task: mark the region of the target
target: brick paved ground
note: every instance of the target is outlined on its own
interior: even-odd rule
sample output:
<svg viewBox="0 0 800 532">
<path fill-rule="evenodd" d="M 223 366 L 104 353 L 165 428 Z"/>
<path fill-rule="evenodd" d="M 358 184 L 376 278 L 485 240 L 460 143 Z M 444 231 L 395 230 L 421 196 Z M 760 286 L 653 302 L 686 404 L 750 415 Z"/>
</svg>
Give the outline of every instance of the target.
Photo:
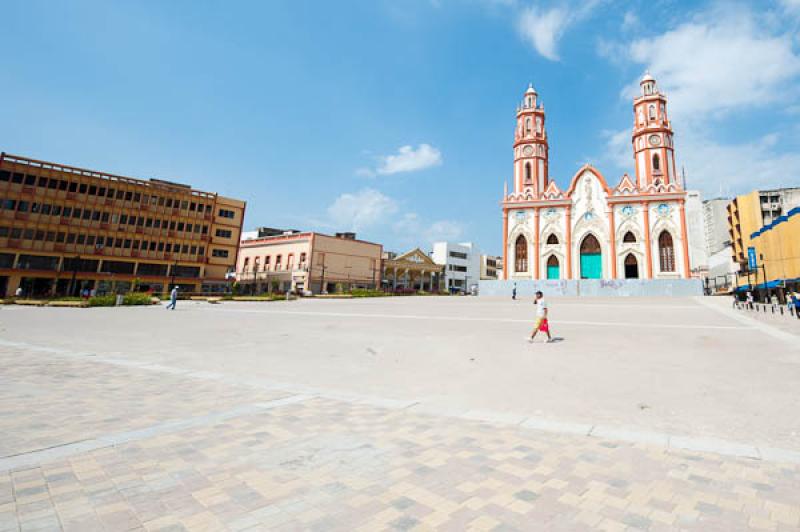
<svg viewBox="0 0 800 532">
<path fill-rule="evenodd" d="M 800 459 L 790 452 L 761 459 L 742 458 L 720 446 L 722 453 L 693 452 L 620 430 L 618 438 L 579 434 L 581 425 L 533 422 L 508 413 L 473 410 L 451 414 L 444 408 L 422 408 L 415 402 L 287 384 L 221 371 L 205 371 L 125 357 L 99 346 L 91 352 L 48 347 L 42 338 L 31 338 L 29 343 L 4 340 L 0 346 L 0 530 L 10 530 L 550 530 L 743 530 L 797 530 L 800 526 Z"/>
</svg>

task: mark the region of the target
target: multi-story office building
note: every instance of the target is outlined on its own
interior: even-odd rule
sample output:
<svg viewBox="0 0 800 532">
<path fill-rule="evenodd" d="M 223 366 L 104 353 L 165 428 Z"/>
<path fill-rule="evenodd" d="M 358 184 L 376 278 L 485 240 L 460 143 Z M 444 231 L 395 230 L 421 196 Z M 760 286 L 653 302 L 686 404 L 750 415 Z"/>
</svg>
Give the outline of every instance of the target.
<svg viewBox="0 0 800 532">
<path fill-rule="evenodd" d="M 462 243 L 438 242 L 433 244 L 433 250 L 431 257 L 435 263 L 445 266 L 444 273 L 445 289 L 451 291 L 455 290 L 465 292 L 471 291 L 473 287 L 477 286 L 480 279 L 480 252 L 473 243 Z"/>
<path fill-rule="evenodd" d="M 705 235 L 705 241 L 708 259 L 707 285 L 710 291 L 728 290 L 734 282 L 738 265 L 732 259 L 732 253 L 731 238 L 728 227 L 728 206 L 731 201 L 726 198 L 714 198 L 703 202 L 703 215 Z"/>
<path fill-rule="evenodd" d="M 174 284 L 189 292 L 223 292 L 229 285 L 225 275 L 234 268 L 245 208 L 245 202 L 193 189 L 189 186 L 156 179 L 141 180 L 2 153 L 0 157 L 0 294 L 11 295 L 20 287 L 25 295 L 38 296 L 77 294 L 85 288 L 99 293 L 120 292 L 132 289 L 162 291 Z"/>
<path fill-rule="evenodd" d="M 480 258 L 480 280 L 497 280 L 503 278 L 503 260 L 501 256 L 481 255 Z"/>
<path fill-rule="evenodd" d="M 381 284 L 381 269 L 382 245 L 355 239 L 355 233 L 338 233 L 334 236 L 312 232 L 284 231 L 274 230 L 266 236 L 242 240 L 236 268 L 236 277 L 242 292 L 255 294 L 271 291 L 287 291 L 321 293 L 358 288 L 378 288 Z"/>
<path fill-rule="evenodd" d="M 708 273 L 709 265 L 708 253 L 706 243 L 706 233 L 704 223 L 704 212 L 701 192 L 694 190 L 686 191 L 685 210 L 688 244 L 690 267 L 690 272 L 692 277 L 700 277 L 704 278 Z"/>
<path fill-rule="evenodd" d="M 753 246 L 750 235 L 773 222 L 796 207 L 800 205 L 800 188 L 786 188 L 770 190 L 757 190 L 750 193 L 738 196 L 731 201 L 728 206 L 728 227 L 732 248 L 733 261 L 738 263 L 742 272 L 748 271 L 748 248 Z M 747 284 L 747 279 L 740 278 L 740 284 Z"/>
</svg>

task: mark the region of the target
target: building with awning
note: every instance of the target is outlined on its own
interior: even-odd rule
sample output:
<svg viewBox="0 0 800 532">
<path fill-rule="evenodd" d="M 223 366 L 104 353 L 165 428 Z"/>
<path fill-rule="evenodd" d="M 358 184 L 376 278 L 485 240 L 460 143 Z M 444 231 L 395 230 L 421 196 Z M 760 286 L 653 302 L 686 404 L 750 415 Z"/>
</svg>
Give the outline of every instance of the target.
<svg viewBox="0 0 800 532">
<path fill-rule="evenodd" d="M 382 268 L 383 272 L 383 289 L 394 291 L 400 290 L 439 291 L 440 283 L 444 270 L 444 265 L 437 264 L 418 247 L 412 250 L 399 255 L 390 252 L 384 253 Z"/>
</svg>

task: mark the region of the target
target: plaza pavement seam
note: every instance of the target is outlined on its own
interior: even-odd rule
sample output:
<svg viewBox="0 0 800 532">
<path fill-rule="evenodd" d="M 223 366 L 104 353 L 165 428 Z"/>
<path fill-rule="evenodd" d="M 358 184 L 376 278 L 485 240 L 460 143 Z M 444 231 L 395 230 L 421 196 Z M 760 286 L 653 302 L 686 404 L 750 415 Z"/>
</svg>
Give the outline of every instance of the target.
<svg viewBox="0 0 800 532">
<path fill-rule="evenodd" d="M 764 323 L 744 315 L 731 308 L 723 307 L 705 300 L 703 296 L 698 296 L 694 298 L 697 303 L 706 307 L 712 309 L 721 314 L 751 328 L 755 329 L 776 339 L 781 340 L 789 344 L 792 349 L 800 350 L 800 338 L 796 335 L 782 330 L 770 324 Z"/>
<path fill-rule="evenodd" d="M 556 420 L 509 412 L 501 412 L 486 410 L 455 410 L 428 405 L 421 401 L 385 398 L 282 383 L 263 379 L 242 379 L 214 372 L 186 370 L 179 368 L 83 353 L 77 353 L 67 350 L 0 339 L 0 346 L 23 348 L 59 355 L 110 364 L 181 375 L 188 377 L 262 389 L 286 391 L 297 395 L 261 404 L 274 405 L 293 398 L 300 401 L 315 397 L 353 403 L 360 403 L 390 410 L 405 410 L 433 416 L 517 426 L 521 428 L 550 433 L 574 435 L 663 447 L 667 450 L 673 449 L 714 453 L 719 455 L 796 464 L 800 464 L 800 451 L 763 446 L 714 438 L 674 435 L 652 431 L 639 431 L 626 428 Z M 170 431 L 181 430 L 186 427 L 167 421 Z M 114 445 L 113 437 L 107 437 L 102 446 Z M 148 437 L 143 429 L 132 433 L 141 433 L 140 437 Z M 117 439 L 124 443 L 122 436 L 117 434 Z M 199 418 L 207 420 L 213 414 Z M 0 459 L 0 472 L 4 462 Z M 253 404 L 243 408 L 254 408 Z M 61 447 L 51 451 L 57 453 Z"/>
<path fill-rule="evenodd" d="M 391 319 L 410 319 L 430 321 L 458 321 L 481 322 L 532 323 L 533 319 L 478 317 L 398 314 L 356 313 L 330 312 L 298 311 L 281 311 L 265 310 L 201 308 L 205 311 L 292 315 L 364 318 Z M 660 328 L 671 329 L 699 329 L 742 330 L 742 326 L 724 325 L 669 324 L 657 323 L 625 322 L 605 322 L 574 320 L 554 320 L 549 321 L 555 325 L 586 325 L 607 327 L 611 326 Z M 751 325 L 747 328 L 757 328 Z"/>
<path fill-rule="evenodd" d="M 25 452 L 0 458 L 0 472 L 4 472 L 24 469 L 87 452 L 107 447 L 117 446 L 166 434 L 217 423 L 238 417 L 246 416 L 260 413 L 267 410 L 312 399 L 313 395 L 295 395 L 268 401 L 242 405 L 229 410 L 181 419 L 174 419 L 139 429 L 116 433 L 107 434 L 84 440 Z"/>
</svg>

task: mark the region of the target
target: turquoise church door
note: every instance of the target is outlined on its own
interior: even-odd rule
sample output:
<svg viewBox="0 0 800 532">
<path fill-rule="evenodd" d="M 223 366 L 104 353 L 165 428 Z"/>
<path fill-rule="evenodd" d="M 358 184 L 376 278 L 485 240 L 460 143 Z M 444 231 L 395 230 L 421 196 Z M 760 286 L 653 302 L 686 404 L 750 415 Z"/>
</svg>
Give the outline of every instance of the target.
<svg viewBox="0 0 800 532">
<path fill-rule="evenodd" d="M 560 268 L 558 259 L 554 256 L 551 255 L 548 259 L 547 264 L 547 279 L 556 279 L 556 280 L 560 278 Z"/>
<path fill-rule="evenodd" d="M 596 238 L 590 234 L 585 237 L 580 246 L 580 274 L 582 279 L 598 279 L 602 278 L 602 258 L 600 245 Z"/>
</svg>

